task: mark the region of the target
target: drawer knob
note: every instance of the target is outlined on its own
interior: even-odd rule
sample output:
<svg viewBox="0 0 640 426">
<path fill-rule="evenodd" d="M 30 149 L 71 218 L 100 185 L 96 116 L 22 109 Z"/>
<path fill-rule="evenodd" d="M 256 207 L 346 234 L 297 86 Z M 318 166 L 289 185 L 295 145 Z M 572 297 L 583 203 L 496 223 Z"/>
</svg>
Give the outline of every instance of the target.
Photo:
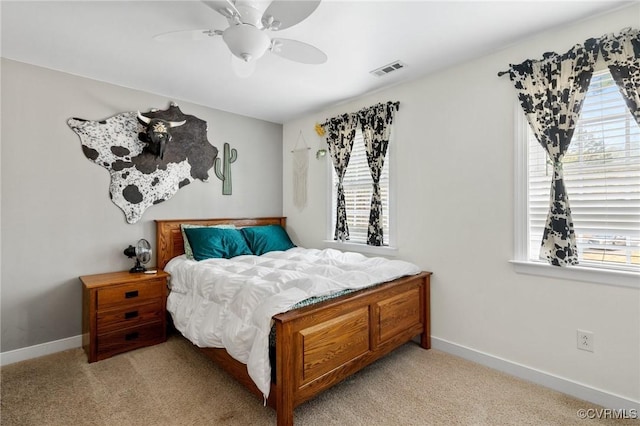
<svg viewBox="0 0 640 426">
<path fill-rule="evenodd" d="M 134 340 L 138 338 L 139 337 L 139 333 L 137 332 L 133 332 L 125 335 L 125 340 L 128 341 Z"/>
<path fill-rule="evenodd" d="M 125 298 L 130 299 L 128 298 L 133 298 L 138 297 L 138 290 L 134 290 L 134 291 L 125 292 Z"/>
<path fill-rule="evenodd" d="M 132 311 L 130 312 L 126 312 L 124 316 L 126 320 L 127 319 L 130 319 L 138 317 L 138 311 Z"/>
</svg>

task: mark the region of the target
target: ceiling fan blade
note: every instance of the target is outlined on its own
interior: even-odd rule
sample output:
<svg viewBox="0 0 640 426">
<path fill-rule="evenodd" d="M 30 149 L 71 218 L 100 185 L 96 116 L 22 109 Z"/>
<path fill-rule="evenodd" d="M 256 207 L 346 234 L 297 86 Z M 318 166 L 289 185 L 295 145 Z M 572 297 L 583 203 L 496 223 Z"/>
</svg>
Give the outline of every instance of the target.
<svg viewBox="0 0 640 426">
<path fill-rule="evenodd" d="M 285 29 L 297 24 L 305 19 L 315 11 L 320 3 L 320 0 L 274 0 L 265 11 L 262 21 L 265 26 L 269 27 L 268 23 L 272 19 L 279 22 L 279 25 L 275 25 L 269 29 L 276 31 Z"/>
<path fill-rule="evenodd" d="M 199 29 L 197 30 L 186 30 L 176 31 L 158 34 L 152 37 L 154 40 L 163 42 L 170 41 L 197 41 L 204 40 L 217 35 L 221 35 L 222 31 L 218 30 L 204 29 Z"/>
<path fill-rule="evenodd" d="M 297 62 L 308 64 L 321 64 L 327 62 L 327 55 L 319 49 L 309 44 L 297 40 L 276 38 L 272 40 L 272 45 L 271 52 L 284 58 Z"/>
<path fill-rule="evenodd" d="M 229 22 L 232 23 L 237 19 L 239 19 L 241 15 L 237 8 L 232 0 L 203 0 L 203 3 L 223 16 L 228 19 Z"/>
</svg>

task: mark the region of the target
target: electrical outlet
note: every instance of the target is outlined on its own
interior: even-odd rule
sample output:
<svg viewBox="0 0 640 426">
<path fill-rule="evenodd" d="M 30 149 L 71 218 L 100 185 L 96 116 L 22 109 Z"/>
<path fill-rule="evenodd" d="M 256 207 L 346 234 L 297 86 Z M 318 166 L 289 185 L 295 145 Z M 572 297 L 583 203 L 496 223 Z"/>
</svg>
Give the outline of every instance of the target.
<svg viewBox="0 0 640 426">
<path fill-rule="evenodd" d="M 577 329 L 577 348 L 581 350 L 589 351 L 590 352 L 594 352 L 594 337 L 592 332 L 588 331 L 581 330 Z"/>
</svg>

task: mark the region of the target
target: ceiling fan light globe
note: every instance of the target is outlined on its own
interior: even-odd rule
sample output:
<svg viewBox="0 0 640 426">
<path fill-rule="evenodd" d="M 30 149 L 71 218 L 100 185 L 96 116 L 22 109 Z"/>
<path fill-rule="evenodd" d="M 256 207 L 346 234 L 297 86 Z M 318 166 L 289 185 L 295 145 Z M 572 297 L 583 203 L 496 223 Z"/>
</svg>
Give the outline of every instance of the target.
<svg viewBox="0 0 640 426">
<path fill-rule="evenodd" d="M 246 24 L 241 24 L 228 27 L 223 34 L 223 38 L 233 55 L 246 61 L 247 56 L 251 60 L 258 59 L 266 52 L 270 45 L 270 38 L 264 32 L 252 25 Z"/>
</svg>

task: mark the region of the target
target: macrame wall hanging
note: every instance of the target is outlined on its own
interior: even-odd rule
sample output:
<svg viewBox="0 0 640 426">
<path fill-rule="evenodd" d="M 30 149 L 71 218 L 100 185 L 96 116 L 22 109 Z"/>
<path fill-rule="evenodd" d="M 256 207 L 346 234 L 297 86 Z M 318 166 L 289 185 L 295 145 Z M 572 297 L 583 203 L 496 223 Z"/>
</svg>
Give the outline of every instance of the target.
<svg viewBox="0 0 640 426">
<path fill-rule="evenodd" d="M 90 160 L 107 170 L 111 178 L 109 190 L 112 202 L 122 209 L 128 223 L 132 224 L 137 222 L 148 207 L 170 199 L 182 187 L 197 179 L 207 181 L 209 176 L 208 171 L 213 165 L 218 152 L 217 148 L 210 144 L 207 139 L 207 123 L 195 116 L 182 114 L 177 105 L 173 104 L 166 110 L 152 110 L 146 113 L 134 112 L 123 112 L 105 120 L 95 121 L 71 117 L 67 122 L 71 129 L 79 136 L 84 155 Z"/>
<path fill-rule="evenodd" d="M 307 182 L 309 159 L 309 152 L 310 148 L 307 144 L 301 129 L 292 151 L 293 155 L 293 200 L 294 204 L 299 210 L 303 210 L 306 206 L 307 202 Z M 298 147 L 301 140 L 302 142 L 302 146 Z"/>
</svg>

